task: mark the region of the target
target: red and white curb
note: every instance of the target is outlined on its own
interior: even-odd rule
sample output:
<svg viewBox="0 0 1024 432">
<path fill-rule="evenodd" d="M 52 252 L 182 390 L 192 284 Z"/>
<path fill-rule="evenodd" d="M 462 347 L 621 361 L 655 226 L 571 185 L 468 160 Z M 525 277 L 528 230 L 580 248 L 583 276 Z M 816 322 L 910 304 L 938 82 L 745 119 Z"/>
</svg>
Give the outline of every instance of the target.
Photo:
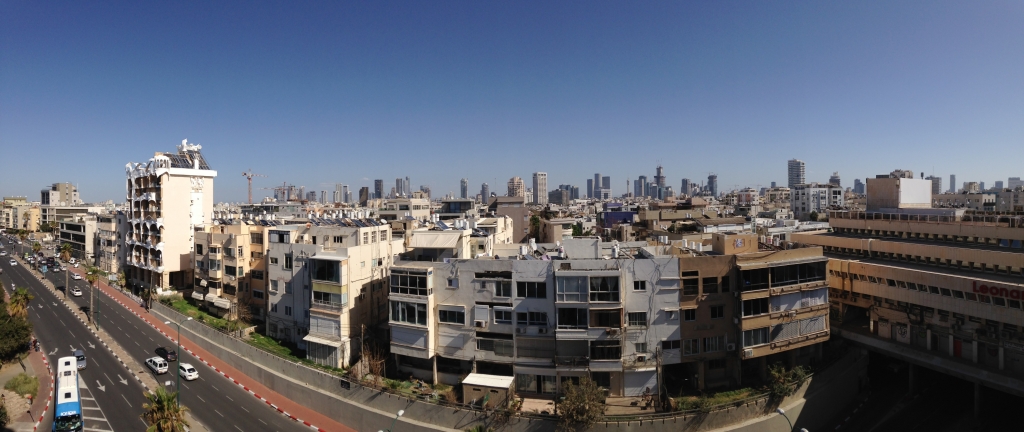
<svg viewBox="0 0 1024 432">
<path fill-rule="evenodd" d="M 228 380 L 263 402 L 288 418 L 319 432 L 328 432 L 324 429 L 320 428 L 289 413 L 253 391 L 212 364 L 182 344 L 181 349 L 187 352 Z M 162 330 L 143 316 L 118 299 L 101 289 L 100 291 L 129 311 L 148 324 L 167 338 L 173 343 L 176 339 Z"/>
<path fill-rule="evenodd" d="M 33 431 L 36 431 L 49 409 L 51 401 L 54 396 L 55 386 L 55 381 L 53 373 L 41 344 L 39 344 L 40 353 L 43 354 L 42 357 L 43 361 L 46 366 L 50 380 L 50 390 L 48 395 L 46 404 L 38 419 L 33 426 Z"/>
</svg>

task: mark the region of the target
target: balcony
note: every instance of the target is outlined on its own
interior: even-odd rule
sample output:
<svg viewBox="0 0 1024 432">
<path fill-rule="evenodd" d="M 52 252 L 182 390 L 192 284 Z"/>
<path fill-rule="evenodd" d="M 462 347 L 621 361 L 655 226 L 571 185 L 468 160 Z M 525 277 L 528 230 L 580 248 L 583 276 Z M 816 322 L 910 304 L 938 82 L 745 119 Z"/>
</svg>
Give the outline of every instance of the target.
<svg viewBox="0 0 1024 432">
<path fill-rule="evenodd" d="M 313 300 L 310 307 L 312 311 L 316 311 L 332 313 L 339 313 L 343 311 L 345 304 L 326 301 Z"/>
<path fill-rule="evenodd" d="M 590 363 L 590 358 L 585 356 L 555 356 L 553 361 L 556 366 L 569 366 L 573 367 L 580 366 L 588 366 Z"/>
</svg>

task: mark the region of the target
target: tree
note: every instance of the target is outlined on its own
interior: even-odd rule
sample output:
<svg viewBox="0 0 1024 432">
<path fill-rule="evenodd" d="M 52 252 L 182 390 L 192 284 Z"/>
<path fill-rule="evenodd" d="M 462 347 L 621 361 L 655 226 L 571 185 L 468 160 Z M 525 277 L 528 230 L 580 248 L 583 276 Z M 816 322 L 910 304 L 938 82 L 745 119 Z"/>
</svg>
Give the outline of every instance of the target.
<svg viewBox="0 0 1024 432">
<path fill-rule="evenodd" d="M 155 392 L 144 394 L 149 402 L 143 404 L 144 412 L 141 416 L 149 425 L 145 432 L 184 432 L 185 428 L 190 426 L 184 417 L 189 408 L 177 405 L 177 392 L 168 392 L 161 387 L 158 387 Z"/>
<path fill-rule="evenodd" d="M 588 376 L 583 376 L 578 385 L 569 380 L 563 385 L 564 400 L 558 403 L 560 430 L 569 432 L 586 431 L 602 417 L 605 411 L 604 398 L 604 391 Z"/>
<path fill-rule="evenodd" d="M 99 269 L 95 267 L 90 266 L 86 268 L 86 275 L 85 277 L 91 287 L 90 292 L 90 301 L 89 310 L 90 322 L 95 324 L 94 309 L 94 305 L 96 286 L 96 282 L 99 278 Z"/>
<path fill-rule="evenodd" d="M 582 227 L 582 223 L 577 223 L 573 225 L 572 226 L 572 236 L 575 237 L 579 237 L 583 235 Z"/>
<path fill-rule="evenodd" d="M 809 219 L 812 221 L 818 221 L 818 217 L 819 217 L 818 213 L 816 211 L 812 211 L 809 216 Z"/>
<path fill-rule="evenodd" d="M 27 319 L 17 316 L 10 315 L 7 307 L 0 307 L 0 365 L 13 358 L 19 353 L 23 352 L 29 344 L 31 337 L 31 326 Z"/>
<path fill-rule="evenodd" d="M 536 215 L 532 215 L 530 218 L 530 234 L 532 238 L 539 238 L 540 234 L 541 225 L 540 217 Z"/>
<path fill-rule="evenodd" d="M 117 277 L 117 282 L 118 286 L 124 289 L 126 285 L 127 277 L 126 273 L 122 271 L 122 272 L 118 273 L 116 277 Z"/>
<path fill-rule="evenodd" d="M 42 245 L 38 242 L 33 242 L 32 247 L 34 262 L 34 266 L 38 268 L 38 264 L 39 260 L 37 259 L 37 255 L 42 248 Z"/>
<path fill-rule="evenodd" d="M 34 299 L 33 295 L 29 293 L 27 289 L 19 286 L 11 296 L 7 309 L 9 316 L 16 317 L 23 319 L 27 319 L 28 308 L 30 301 Z"/>
<path fill-rule="evenodd" d="M 0 399 L 0 428 L 6 427 L 10 420 L 6 405 L 4 399 Z"/>
<path fill-rule="evenodd" d="M 70 243 L 63 243 L 60 248 L 59 257 L 61 261 L 66 262 L 70 260 L 72 253 L 72 248 Z M 64 271 L 65 276 L 64 295 L 67 299 L 69 282 L 68 279 L 68 271 Z"/>
<path fill-rule="evenodd" d="M 251 303 L 249 297 L 238 297 L 236 304 L 235 318 L 231 322 L 231 331 L 239 331 L 250 324 L 253 316 L 250 307 Z"/>
</svg>

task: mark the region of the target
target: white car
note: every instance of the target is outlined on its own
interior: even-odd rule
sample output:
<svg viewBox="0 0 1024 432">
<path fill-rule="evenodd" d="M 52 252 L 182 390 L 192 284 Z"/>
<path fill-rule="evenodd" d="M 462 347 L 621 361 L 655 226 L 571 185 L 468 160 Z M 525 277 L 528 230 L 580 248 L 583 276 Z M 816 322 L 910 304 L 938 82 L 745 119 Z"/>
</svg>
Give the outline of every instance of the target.
<svg viewBox="0 0 1024 432">
<path fill-rule="evenodd" d="M 63 265 L 59 267 L 59 270 L 61 271 L 65 271 L 68 269 Z"/>
<path fill-rule="evenodd" d="M 179 375 L 186 380 L 190 381 L 198 379 L 198 372 L 191 364 L 187 363 L 181 363 L 179 366 Z"/>
<path fill-rule="evenodd" d="M 0 251 L 0 256 L 7 256 L 7 252 L 5 251 Z"/>
<path fill-rule="evenodd" d="M 73 273 L 71 277 L 74 280 L 81 280 L 82 278 L 82 276 L 76 273 Z"/>
<path fill-rule="evenodd" d="M 157 374 L 163 374 L 168 372 L 168 364 L 163 358 L 159 357 L 152 357 L 145 361 L 146 365 Z"/>
<path fill-rule="evenodd" d="M 73 263 L 73 267 L 77 268 L 79 267 L 79 263 L 78 262 L 74 262 L 76 263 Z"/>
<path fill-rule="evenodd" d="M 13 266 L 17 265 L 17 261 L 13 259 L 12 258 L 9 262 L 9 264 Z"/>
<path fill-rule="evenodd" d="M 74 287 L 70 289 L 70 291 L 73 296 L 80 297 L 83 295 L 81 289 L 77 287 Z"/>
</svg>

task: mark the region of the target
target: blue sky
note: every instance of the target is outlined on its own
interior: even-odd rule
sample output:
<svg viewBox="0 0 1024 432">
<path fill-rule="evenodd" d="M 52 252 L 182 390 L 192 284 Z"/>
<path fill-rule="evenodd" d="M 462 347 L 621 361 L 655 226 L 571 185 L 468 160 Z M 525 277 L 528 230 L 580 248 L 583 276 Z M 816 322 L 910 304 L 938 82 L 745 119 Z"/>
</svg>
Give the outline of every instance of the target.
<svg viewBox="0 0 1024 432">
<path fill-rule="evenodd" d="M 948 177 L 987 182 L 1024 175 L 1021 154 L 1024 141 L 1024 3 L 1017 1 L 957 2 L 478 2 L 48 2 L 7 0 L 0 5 L 0 194 L 37 196 L 42 186 L 59 181 L 78 182 L 84 200 L 93 201 L 124 198 L 124 165 L 172 149 L 183 139 L 202 144 L 208 161 L 218 172 L 217 201 L 244 201 L 246 168 L 270 176 L 253 180 L 257 187 L 289 183 L 320 190 L 342 182 L 356 190 L 381 177 L 389 188 L 400 175 L 430 186 L 436 195 L 458 190 L 460 177 L 468 177 L 475 192 L 483 181 L 502 193 L 509 178 L 546 170 L 552 188 L 563 182 L 581 186 L 596 172 L 611 176 L 615 194 L 622 193 L 627 179 L 652 175 L 660 162 L 675 189 L 684 176 L 698 181 L 716 171 L 720 189 L 785 183 L 787 159 L 805 160 L 808 180 L 824 181 L 837 170 L 845 184 L 901 167 Z"/>
</svg>

